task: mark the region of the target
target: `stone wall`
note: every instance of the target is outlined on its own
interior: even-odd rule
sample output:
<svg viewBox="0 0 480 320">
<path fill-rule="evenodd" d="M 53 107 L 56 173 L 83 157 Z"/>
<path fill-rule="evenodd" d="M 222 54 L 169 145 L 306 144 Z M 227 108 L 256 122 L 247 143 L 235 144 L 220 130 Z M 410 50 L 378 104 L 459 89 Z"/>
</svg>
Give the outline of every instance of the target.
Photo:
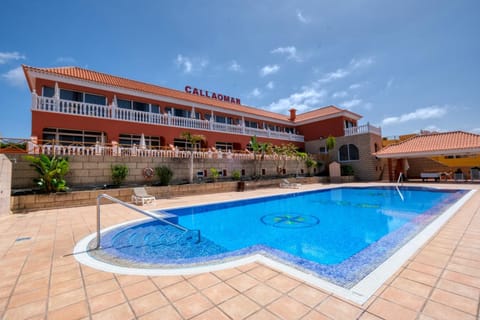
<svg viewBox="0 0 480 320">
<path fill-rule="evenodd" d="M 16 213 L 36 210 L 95 205 L 97 198 L 100 194 L 107 194 L 120 200 L 127 202 L 131 202 L 132 188 L 116 188 L 118 189 L 95 190 L 68 192 L 63 193 L 20 195 L 11 197 L 11 210 Z M 211 194 L 225 192 L 232 192 L 238 190 L 238 181 L 227 181 L 225 182 L 176 185 L 157 187 L 146 187 L 147 193 L 154 196 L 158 199 L 197 194 Z M 245 182 L 245 190 L 252 190 L 261 188 L 278 187 L 283 179 L 266 179 L 268 180 L 248 181 Z M 328 182 L 328 177 L 304 177 L 288 179 L 293 183 L 309 184 L 313 183 Z M 108 200 L 102 200 L 102 203 L 108 203 Z"/>
<path fill-rule="evenodd" d="M 11 190 L 12 168 L 12 164 L 10 160 L 4 154 L 0 154 L 0 216 L 2 216 L 10 213 L 10 198 Z"/>
<path fill-rule="evenodd" d="M 157 178 L 148 179 L 143 176 L 143 170 L 148 167 L 153 168 L 166 165 L 174 172 L 172 184 L 188 183 L 190 174 L 190 159 L 178 158 L 127 157 L 99 156 L 69 156 L 70 170 L 66 177 L 67 183 L 70 187 L 99 187 L 112 184 L 111 173 L 111 166 L 117 164 L 125 164 L 129 169 L 129 173 L 125 181 L 124 185 L 152 185 Z M 254 160 L 216 159 L 194 159 L 193 165 L 194 181 L 204 180 L 211 176 L 210 169 L 214 167 L 227 175 L 222 179 L 231 179 L 232 172 L 236 170 L 240 172 L 244 171 L 246 177 L 252 177 L 254 169 Z M 38 175 L 27 161 L 21 156 L 16 155 L 13 171 L 12 189 L 26 189 L 35 187 L 33 180 Z M 266 160 L 261 163 L 259 173 L 263 172 L 266 177 L 275 177 L 277 164 L 274 160 Z M 304 163 L 292 160 L 286 162 L 286 175 L 293 175 L 306 171 Z M 197 179 L 197 173 L 207 173 L 206 178 Z"/>
</svg>

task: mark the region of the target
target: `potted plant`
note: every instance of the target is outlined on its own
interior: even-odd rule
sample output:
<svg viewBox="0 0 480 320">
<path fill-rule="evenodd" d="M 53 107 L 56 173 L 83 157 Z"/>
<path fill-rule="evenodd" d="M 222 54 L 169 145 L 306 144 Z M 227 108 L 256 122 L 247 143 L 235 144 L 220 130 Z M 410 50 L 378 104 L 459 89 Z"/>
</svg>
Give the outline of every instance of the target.
<svg viewBox="0 0 480 320">
<path fill-rule="evenodd" d="M 115 186 L 120 186 L 121 184 L 126 178 L 129 172 L 128 168 L 126 165 L 122 164 L 115 164 L 117 165 L 112 165 L 111 168 L 112 180 Z"/>
<path fill-rule="evenodd" d="M 168 186 L 173 176 L 173 172 L 169 167 L 165 166 L 162 166 L 160 167 L 155 168 L 156 175 L 159 177 L 159 184 L 162 186 Z"/>
</svg>

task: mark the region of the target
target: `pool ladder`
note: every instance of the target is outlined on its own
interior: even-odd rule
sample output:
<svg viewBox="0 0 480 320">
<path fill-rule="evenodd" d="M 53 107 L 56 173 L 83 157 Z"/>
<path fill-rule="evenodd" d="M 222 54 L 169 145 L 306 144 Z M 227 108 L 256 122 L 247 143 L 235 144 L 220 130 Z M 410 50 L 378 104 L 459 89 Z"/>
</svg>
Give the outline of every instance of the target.
<svg viewBox="0 0 480 320">
<path fill-rule="evenodd" d="M 99 249 L 101 241 L 101 199 L 104 198 L 121 205 L 144 215 L 160 221 L 167 224 L 172 226 L 180 230 L 184 231 L 184 233 L 192 231 L 197 233 L 197 243 L 201 242 L 201 235 L 200 230 L 194 229 L 196 230 L 189 229 L 174 223 L 167 220 L 163 217 L 155 213 L 146 211 L 138 208 L 132 205 L 113 197 L 106 194 L 100 194 L 97 198 L 97 221 L 96 244 L 95 249 Z M 169 214 L 163 213 L 167 216 Z"/>
<path fill-rule="evenodd" d="M 402 201 L 404 201 L 404 197 L 400 190 L 399 186 L 403 186 L 403 173 L 401 171 L 400 173 L 397 181 L 396 188 L 397 192 L 398 192 L 400 197 Z M 400 182 L 401 180 L 402 182 Z"/>
</svg>

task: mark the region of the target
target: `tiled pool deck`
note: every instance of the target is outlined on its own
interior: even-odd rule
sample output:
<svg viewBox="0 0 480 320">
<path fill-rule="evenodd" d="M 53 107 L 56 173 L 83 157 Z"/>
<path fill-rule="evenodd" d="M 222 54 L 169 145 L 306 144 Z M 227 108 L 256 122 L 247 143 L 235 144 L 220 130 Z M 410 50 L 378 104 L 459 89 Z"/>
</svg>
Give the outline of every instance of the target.
<svg viewBox="0 0 480 320">
<path fill-rule="evenodd" d="M 96 210 L 95 206 L 39 211 L 27 214 L 0 217 L 0 314 L 3 319 L 235 319 L 473 319 L 479 318 L 480 286 L 480 192 L 476 192 L 454 217 L 363 305 L 352 303 L 260 263 L 254 263 L 230 269 L 189 276 L 130 276 L 104 272 L 79 264 L 71 254 L 75 243 L 96 230 Z M 289 192 L 285 189 L 265 189 L 240 193 L 227 193 L 156 200 L 156 208 L 179 206 Z M 102 226 L 106 227 L 129 220 L 138 219 L 140 215 L 117 205 L 104 205 L 102 211 Z M 321 185 L 305 185 L 301 189 L 312 189 L 322 187 Z M 476 185 L 461 184 L 462 188 L 480 188 Z M 429 184 L 454 189 L 455 185 Z"/>
</svg>

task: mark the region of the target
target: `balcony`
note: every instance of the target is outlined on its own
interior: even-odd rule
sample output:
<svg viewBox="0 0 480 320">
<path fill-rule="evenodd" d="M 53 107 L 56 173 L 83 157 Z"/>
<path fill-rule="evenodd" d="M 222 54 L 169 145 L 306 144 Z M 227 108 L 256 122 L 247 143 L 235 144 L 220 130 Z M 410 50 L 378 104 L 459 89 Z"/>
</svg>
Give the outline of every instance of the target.
<svg viewBox="0 0 480 320">
<path fill-rule="evenodd" d="M 259 129 L 246 127 L 242 125 L 233 125 L 206 120 L 173 116 L 169 114 L 159 114 L 134 110 L 123 109 L 110 105 L 100 105 L 40 96 L 32 94 L 32 111 L 40 111 L 66 114 L 70 115 L 90 117 L 105 119 L 119 120 L 163 126 L 184 128 L 241 135 L 262 137 L 297 142 L 304 142 L 304 136 L 289 133 L 273 131 L 265 129 Z"/>
<path fill-rule="evenodd" d="M 373 126 L 368 123 L 365 125 L 355 127 L 345 128 L 344 129 L 344 135 L 346 136 L 350 136 L 369 133 L 374 134 L 381 136 L 381 129 L 382 128 Z"/>
</svg>

